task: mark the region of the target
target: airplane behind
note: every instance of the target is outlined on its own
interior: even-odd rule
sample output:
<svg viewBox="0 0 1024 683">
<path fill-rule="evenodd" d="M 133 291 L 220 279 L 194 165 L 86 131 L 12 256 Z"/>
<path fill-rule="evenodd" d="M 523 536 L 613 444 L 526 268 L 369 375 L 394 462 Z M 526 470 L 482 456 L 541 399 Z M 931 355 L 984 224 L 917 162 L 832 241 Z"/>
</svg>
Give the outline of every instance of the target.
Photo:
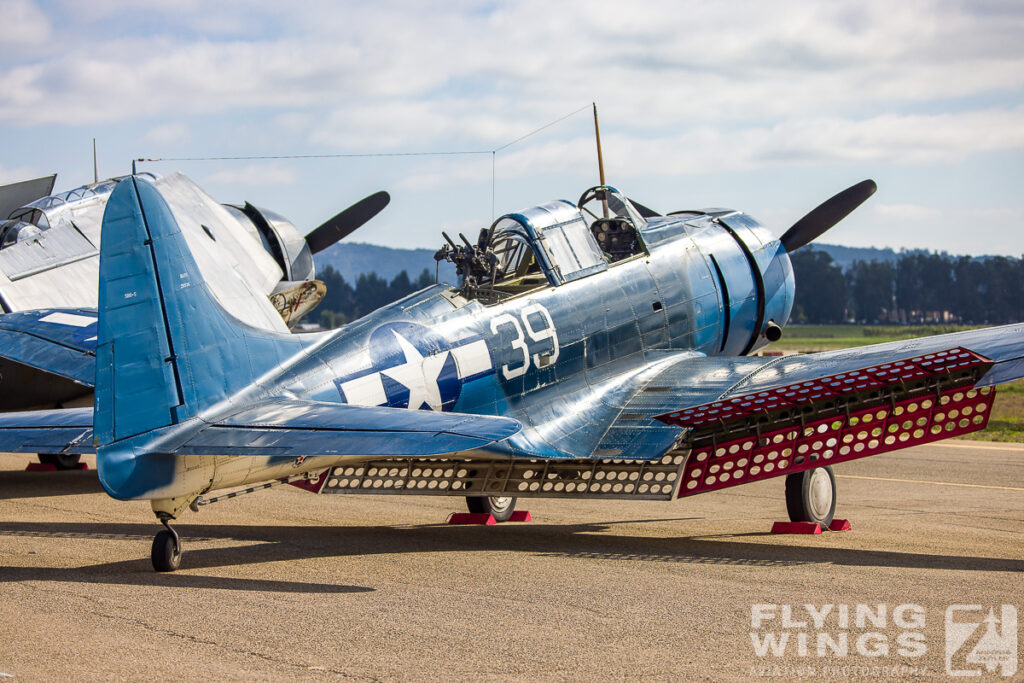
<svg viewBox="0 0 1024 683">
<path fill-rule="evenodd" d="M 249 204 L 219 204 L 182 173 L 163 176 L 141 174 L 180 199 L 176 204 L 185 233 L 215 296 L 219 294 L 218 280 L 225 277 L 242 277 L 253 291 L 269 296 L 285 324 L 293 324 L 321 300 L 325 289 L 316 279 L 313 255 L 346 236 L 382 210 L 390 200 L 386 192 L 375 193 L 342 212 L 304 236 L 294 224 L 276 212 Z M 4 313 L 51 308 L 95 308 L 97 304 L 98 267 L 102 217 L 111 192 L 126 177 L 116 177 L 52 195 L 55 176 L 46 177 L 0 186 L 0 308 Z M 282 329 L 275 319 L 262 320 L 245 301 L 223 302 L 239 318 L 272 329 Z M 222 231 L 211 238 L 208 226 L 189 220 L 189 214 L 201 207 L 208 214 L 217 215 Z"/>
<path fill-rule="evenodd" d="M 587 191 L 577 203 L 555 201 L 501 217 L 474 241 L 449 239 L 437 256 L 457 264 L 460 286 L 434 285 L 329 333 L 299 334 L 263 329 L 238 320 L 212 294 L 179 223 L 178 198 L 143 175 L 129 177 L 112 190 L 103 220 L 94 408 L 0 414 L 0 448 L 18 452 L 96 453 L 100 480 L 111 497 L 148 501 L 165 528 L 154 539 L 151 556 L 157 571 L 176 570 L 183 554 L 171 522 L 186 511 L 228 496 L 207 497 L 213 492 L 277 480 L 320 493 L 372 493 L 465 496 L 470 509 L 507 520 L 518 497 L 675 499 L 783 475 L 791 519 L 830 523 L 837 499 L 832 464 L 984 429 L 994 396 L 992 386 L 1024 375 L 1022 327 L 1014 325 L 805 356 L 759 357 L 748 355 L 781 335 L 791 312 L 795 282 L 788 254 L 816 238 L 874 193 L 874 183 L 866 180 L 829 199 L 778 238 L 745 213 L 722 209 L 658 214 L 604 185 Z M 266 297 L 250 296 L 253 306 L 270 307 Z"/>
<path fill-rule="evenodd" d="M 0 411 L 92 405 L 101 227 L 107 202 L 123 177 L 90 184 L 60 193 L 52 193 L 55 175 L 0 187 L 0 237 L 0 309 L 6 315 L 0 316 Z M 338 214 L 306 235 L 278 213 L 246 203 L 241 205 L 220 204 L 181 173 L 161 177 L 141 173 L 166 195 L 174 198 L 176 218 L 213 296 L 234 318 L 260 328 L 284 332 L 318 304 L 327 289 L 316 277 L 313 255 L 345 237 L 383 209 L 390 200 L 386 192 L 375 193 Z M 63 469 L 76 466 L 79 458 L 72 454 L 40 453 L 41 460 Z M 252 303 L 268 297 L 273 307 Z"/>
</svg>

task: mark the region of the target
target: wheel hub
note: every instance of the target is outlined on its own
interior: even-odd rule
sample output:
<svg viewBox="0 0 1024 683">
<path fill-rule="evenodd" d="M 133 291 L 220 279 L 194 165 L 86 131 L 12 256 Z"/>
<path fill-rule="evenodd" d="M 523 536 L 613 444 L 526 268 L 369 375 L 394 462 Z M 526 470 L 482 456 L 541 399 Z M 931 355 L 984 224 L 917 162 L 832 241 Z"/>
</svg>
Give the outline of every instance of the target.
<svg viewBox="0 0 1024 683">
<path fill-rule="evenodd" d="M 490 505 L 495 512 L 503 512 L 509 508 L 513 504 L 514 498 L 505 496 L 497 497 L 499 496 L 490 497 Z"/>
<path fill-rule="evenodd" d="M 832 505 L 833 493 L 830 477 L 825 469 L 819 468 L 813 471 L 808 489 L 808 506 L 814 517 L 818 519 L 823 519 L 828 516 Z"/>
</svg>

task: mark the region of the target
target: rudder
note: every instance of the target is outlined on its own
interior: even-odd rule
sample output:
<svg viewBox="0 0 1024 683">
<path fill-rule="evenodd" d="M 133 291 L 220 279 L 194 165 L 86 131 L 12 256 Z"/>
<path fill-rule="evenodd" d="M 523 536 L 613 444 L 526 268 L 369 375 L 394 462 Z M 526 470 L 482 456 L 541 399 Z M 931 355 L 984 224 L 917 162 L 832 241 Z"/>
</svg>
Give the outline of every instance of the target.
<svg viewBox="0 0 1024 683">
<path fill-rule="evenodd" d="M 226 313 L 207 288 L 186 241 L 166 199 L 153 184 L 138 176 L 122 180 L 109 198 L 103 222 L 99 272 L 100 276 L 95 418 L 95 434 L 101 445 L 181 422 L 250 384 L 255 378 L 304 346 L 292 336 L 249 327 Z"/>
</svg>

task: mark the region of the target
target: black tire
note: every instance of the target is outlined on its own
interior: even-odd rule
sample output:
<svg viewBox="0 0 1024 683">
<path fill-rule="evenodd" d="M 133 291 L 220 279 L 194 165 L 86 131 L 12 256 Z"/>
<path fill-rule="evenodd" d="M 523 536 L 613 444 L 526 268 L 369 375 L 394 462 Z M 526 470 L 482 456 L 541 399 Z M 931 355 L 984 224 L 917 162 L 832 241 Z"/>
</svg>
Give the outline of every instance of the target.
<svg viewBox="0 0 1024 683">
<path fill-rule="evenodd" d="M 51 454 L 39 453 L 38 457 L 41 463 L 54 465 L 59 470 L 68 470 L 77 469 L 81 458 L 80 454 Z"/>
<path fill-rule="evenodd" d="M 787 511 L 792 522 L 816 522 L 827 528 L 831 523 L 835 512 L 837 496 L 835 476 L 830 465 L 788 475 L 786 479 L 785 486 Z"/>
<path fill-rule="evenodd" d="M 173 534 L 166 529 L 158 532 L 153 541 L 151 556 L 153 567 L 157 572 L 171 572 L 179 568 L 181 559 L 181 550 Z"/>
<path fill-rule="evenodd" d="M 517 498 L 513 497 L 494 497 L 466 496 L 468 510 L 472 513 L 488 513 L 492 515 L 496 522 L 504 522 L 509 520 L 514 510 Z"/>
</svg>

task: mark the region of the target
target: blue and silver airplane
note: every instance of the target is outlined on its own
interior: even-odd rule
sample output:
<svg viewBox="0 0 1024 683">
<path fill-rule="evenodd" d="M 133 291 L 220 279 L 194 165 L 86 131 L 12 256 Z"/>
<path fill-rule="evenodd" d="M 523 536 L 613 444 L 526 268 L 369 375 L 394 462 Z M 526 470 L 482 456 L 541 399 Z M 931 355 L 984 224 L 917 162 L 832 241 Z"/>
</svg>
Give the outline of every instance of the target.
<svg viewBox="0 0 1024 683">
<path fill-rule="evenodd" d="M 177 219 L 176 200 L 144 175 L 129 177 L 113 188 L 102 220 L 94 407 L 0 414 L 0 451 L 96 454 L 101 485 L 117 500 L 148 500 L 164 528 L 154 538 L 151 557 L 156 571 L 175 570 L 183 553 L 172 522 L 188 509 L 280 481 L 318 492 L 464 496 L 471 510 L 507 520 L 518 497 L 672 500 L 783 475 L 790 518 L 828 524 L 837 504 L 833 464 L 984 429 L 997 385 L 1024 375 L 1024 327 L 1014 325 L 805 356 L 759 357 L 750 354 L 781 335 L 793 304 L 794 280 L 788 254 L 814 239 L 872 195 L 876 185 L 866 180 L 826 201 L 778 238 L 742 212 L 720 209 L 657 214 L 604 185 L 588 190 L 577 203 L 556 201 L 500 217 L 473 242 L 449 240 L 437 257 L 456 263 L 460 286 L 434 285 L 331 332 L 295 334 L 252 327 L 230 314 L 205 283 Z M 217 214 L 195 207 L 212 240 L 220 229 Z M 68 336 L 86 334 L 68 324 Z"/>
<path fill-rule="evenodd" d="M 55 175 L 0 187 L 0 411 L 91 406 L 95 359 L 99 259 L 102 220 L 109 197 L 122 178 L 114 178 L 53 194 Z M 313 257 L 367 222 L 387 205 L 390 196 L 380 191 L 350 206 L 304 236 L 295 225 L 277 213 L 248 203 L 241 205 L 220 204 L 181 173 L 149 177 L 175 208 L 178 223 L 197 260 L 197 265 L 213 295 L 235 317 L 256 327 L 285 332 L 320 301 L 327 289 L 316 277 Z M 39 460 L 62 469 L 78 466 L 79 455 L 41 452 Z M 275 311 L 254 302 L 253 292 L 269 298 Z M 242 292 L 236 282 L 244 280 L 250 292 Z M 205 222 L 192 219 L 201 214 Z"/>
<path fill-rule="evenodd" d="M 98 261 L 102 219 L 108 197 L 123 178 L 117 177 L 52 195 L 56 175 L 0 186 L 0 309 L 3 313 L 59 307 L 95 308 L 97 300 Z M 278 213 L 246 203 L 242 205 L 220 204 L 184 175 L 179 173 L 163 176 L 150 176 L 166 196 L 175 195 L 175 206 L 183 210 L 181 228 L 192 246 L 208 237 L 201 224 L 187 220 L 198 205 L 205 205 L 203 214 L 218 216 L 220 249 L 208 249 L 199 254 L 199 267 L 216 292 L 216 281 L 224 277 L 242 277 L 249 281 L 250 288 L 270 297 L 284 323 L 294 322 L 323 298 L 323 285 L 315 280 L 314 255 L 351 233 L 385 207 L 390 200 L 386 192 L 377 192 L 341 212 L 305 235 L 293 224 Z"/>
</svg>

